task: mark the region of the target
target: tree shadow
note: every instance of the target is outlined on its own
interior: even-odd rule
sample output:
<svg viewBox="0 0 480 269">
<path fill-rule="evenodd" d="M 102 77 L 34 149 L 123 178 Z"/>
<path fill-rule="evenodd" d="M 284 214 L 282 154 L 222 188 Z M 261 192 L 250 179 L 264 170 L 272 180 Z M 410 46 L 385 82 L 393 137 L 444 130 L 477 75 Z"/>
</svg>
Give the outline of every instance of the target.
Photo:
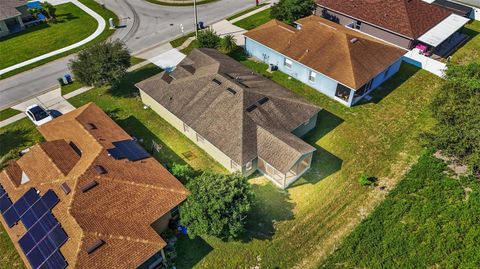
<svg viewBox="0 0 480 269">
<path fill-rule="evenodd" d="M 136 138 L 143 147 L 157 159 L 160 163 L 166 167 L 173 165 L 173 163 L 186 164 L 186 162 L 169 147 L 153 133 L 141 122 L 137 118 L 133 116 L 123 119 L 118 119 L 118 113 L 122 110 L 117 109 L 110 111 L 105 112 L 114 119 L 125 131 Z M 160 146 L 160 150 L 158 153 L 154 148 L 154 142 Z"/>
<path fill-rule="evenodd" d="M 236 48 L 229 53 L 227 55 L 240 62 L 248 59 L 246 54 L 245 53 L 243 48 L 239 46 L 236 47 Z"/>
<path fill-rule="evenodd" d="M 42 23 L 37 25 L 29 27 L 19 32 L 7 35 L 8 36 L 2 37 L 0 38 L 0 42 L 3 41 L 9 40 L 9 39 L 18 37 L 18 36 L 26 34 L 39 30 L 50 27 L 47 23 Z"/>
<path fill-rule="evenodd" d="M 400 86 L 408 80 L 420 70 L 421 68 L 405 62 L 402 62 L 399 71 L 378 87 L 367 95 L 373 97 L 369 100 L 364 98 L 354 105 L 356 106 L 364 105 L 371 103 L 377 104 L 391 93 Z"/>
<path fill-rule="evenodd" d="M 265 182 L 251 184 L 255 196 L 252 208 L 247 218 L 246 228 L 245 231 L 238 240 L 242 242 L 249 242 L 254 239 L 265 240 L 273 239 L 272 238 L 276 231 L 275 223 L 294 219 L 294 215 L 292 211 L 294 207 L 294 203 L 291 202 L 288 192 L 277 187 L 272 182 L 267 181 Z"/>
<path fill-rule="evenodd" d="M 128 72 L 123 79 L 122 79 L 117 87 L 111 87 L 108 91 L 109 94 L 116 97 L 133 97 L 138 96 L 138 90 L 134 85 L 139 82 L 155 75 L 163 71 L 159 66 L 153 65 L 148 65 L 144 67 L 131 72 Z"/>
<path fill-rule="evenodd" d="M 291 185 L 288 187 L 294 187 L 306 184 L 315 184 L 327 177 L 340 170 L 343 162 L 344 161 L 318 145 L 317 142 L 323 137 L 343 123 L 343 119 L 326 110 L 319 111 L 319 113 L 315 129 L 306 134 L 303 138 L 304 140 L 316 148 L 316 150 L 313 155 L 311 167 L 303 176 Z"/>
<path fill-rule="evenodd" d="M 61 14 L 57 14 L 56 16 L 56 20 L 52 23 L 59 24 L 57 23 L 62 23 L 68 21 L 79 19 L 79 17 L 70 13 L 65 13 Z"/>
<path fill-rule="evenodd" d="M 30 134 L 27 130 L 21 129 L 17 129 L 13 130 L 8 130 L 4 132 L 0 133 L 0 159 L 4 157 L 7 153 L 11 152 L 17 145 L 23 145 L 29 141 L 30 140 L 26 137 Z M 13 147 L 9 146 L 11 145 L 15 146 Z"/>
<path fill-rule="evenodd" d="M 207 243 L 204 239 L 198 236 L 194 239 L 190 239 L 187 235 L 178 235 L 177 248 L 177 253 L 176 268 L 192 268 L 202 260 L 206 256 L 213 250 L 212 246 Z"/>
</svg>

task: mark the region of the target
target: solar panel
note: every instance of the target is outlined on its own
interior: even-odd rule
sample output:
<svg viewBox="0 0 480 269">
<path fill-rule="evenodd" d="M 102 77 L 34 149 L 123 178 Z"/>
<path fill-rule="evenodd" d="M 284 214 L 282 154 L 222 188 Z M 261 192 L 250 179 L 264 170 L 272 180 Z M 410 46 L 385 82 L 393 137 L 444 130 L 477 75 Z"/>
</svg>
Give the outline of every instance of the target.
<svg viewBox="0 0 480 269">
<path fill-rule="evenodd" d="M 107 149 L 107 151 L 114 159 L 118 160 L 126 158 L 126 157 L 120 150 L 116 148 L 111 148 L 113 149 Z"/>
<path fill-rule="evenodd" d="M 37 192 L 34 188 L 31 188 L 24 194 L 23 198 L 25 198 L 27 202 L 30 206 L 36 203 L 40 198 L 39 194 Z"/>
<path fill-rule="evenodd" d="M 24 236 L 22 236 L 18 242 L 20 246 L 25 254 L 29 253 L 35 246 L 36 244 L 34 240 L 31 235 L 27 232 Z"/>
<path fill-rule="evenodd" d="M 47 232 L 40 223 L 41 222 L 37 222 L 36 224 L 29 229 L 29 232 L 32 237 L 36 243 L 40 243 L 41 242 L 43 238 L 47 236 Z"/>
<path fill-rule="evenodd" d="M 31 209 L 29 209 L 21 216 L 21 220 L 26 228 L 28 229 L 32 227 L 37 221 L 39 219 L 35 215 Z"/>
<path fill-rule="evenodd" d="M 53 246 L 53 244 L 48 240 L 43 240 L 37 245 L 37 249 L 38 247 L 42 253 L 44 257 L 49 257 L 53 252 L 57 250 L 57 248 Z"/>
<path fill-rule="evenodd" d="M 64 230 L 59 226 L 56 226 L 48 235 L 47 237 L 53 245 L 55 248 L 59 248 L 61 246 L 68 240 L 68 237 Z"/>
<path fill-rule="evenodd" d="M 12 206 L 12 203 L 8 195 L 5 195 L 0 198 L 0 212 L 3 213 Z"/>
<path fill-rule="evenodd" d="M 45 261 L 45 257 L 44 257 L 39 249 L 40 248 L 35 247 L 26 255 L 28 260 L 32 267 L 33 268 L 39 268 L 40 265 Z"/>
<path fill-rule="evenodd" d="M 47 232 L 50 232 L 54 227 L 58 225 L 58 222 L 53 216 L 50 212 L 47 212 L 39 221 L 43 227 Z"/>
<path fill-rule="evenodd" d="M 53 190 L 48 190 L 43 196 L 41 199 L 45 206 L 49 209 L 51 209 L 60 201 L 58 197 Z"/>
<path fill-rule="evenodd" d="M 20 216 L 21 216 L 27 211 L 30 206 L 27 202 L 25 198 L 23 197 L 18 200 L 18 201 L 14 203 L 14 206 L 16 210 L 19 215 Z"/>
<path fill-rule="evenodd" d="M 6 193 L 4 189 L 3 190 L 3 186 L 0 185 L 0 197 L 1 197 Z"/>
<path fill-rule="evenodd" d="M 59 251 L 54 251 L 53 253 L 40 268 L 43 269 L 64 269 L 67 265 L 67 264 L 63 256 L 62 255 Z"/>
<path fill-rule="evenodd" d="M 14 226 L 19 220 L 20 217 L 19 216 L 14 207 L 10 207 L 7 211 L 3 213 L 3 218 L 4 216 L 5 221 L 10 228 Z"/>
<path fill-rule="evenodd" d="M 123 140 L 121 141 L 117 141 L 112 143 L 120 152 L 127 157 L 129 161 L 135 161 L 144 159 L 150 156 L 136 141 L 132 140 Z"/>
<path fill-rule="evenodd" d="M 37 202 L 32 206 L 30 210 L 33 210 L 33 212 L 36 216 L 38 220 L 39 219 L 49 210 L 43 202 Z"/>
</svg>

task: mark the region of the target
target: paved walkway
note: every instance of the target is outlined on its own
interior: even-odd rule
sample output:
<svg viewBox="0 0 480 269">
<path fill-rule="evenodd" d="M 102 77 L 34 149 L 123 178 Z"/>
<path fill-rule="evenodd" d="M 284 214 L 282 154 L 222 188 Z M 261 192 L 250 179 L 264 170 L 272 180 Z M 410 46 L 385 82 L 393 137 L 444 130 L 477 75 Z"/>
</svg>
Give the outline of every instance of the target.
<svg viewBox="0 0 480 269">
<path fill-rule="evenodd" d="M 14 65 L 0 70 L 0 75 L 11 71 L 31 64 L 42 60 L 62 53 L 81 46 L 91 41 L 100 35 L 104 31 L 106 24 L 105 20 L 98 14 L 77 0 L 71 0 L 72 3 L 76 5 L 97 20 L 98 24 L 97 28 L 93 34 L 86 38 L 78 42 L 68 46 L 48 53 Z"/>
<path fill-rule="evenodd" d="M 235 23 L 246 18 L 251 16 L 262 11 L 267 9 L 271 7 L 275 1 L 269 1 L 271 2 L 266 5 L 250 12 L 238 17 L 231 20 L 230 21 L 231 23 Z"/>
</svg>

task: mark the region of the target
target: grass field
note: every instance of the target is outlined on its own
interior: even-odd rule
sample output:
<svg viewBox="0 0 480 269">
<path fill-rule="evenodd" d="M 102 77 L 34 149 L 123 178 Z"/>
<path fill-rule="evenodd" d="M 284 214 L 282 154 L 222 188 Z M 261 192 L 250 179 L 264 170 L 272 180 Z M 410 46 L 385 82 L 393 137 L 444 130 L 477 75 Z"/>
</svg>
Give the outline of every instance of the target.
<svg viewBox="0 0 480 269">
<path fill-rule="evenodd" d="M 101 5 L 94 0 L 78 0 L 84 4 L 97 13 L 102 16 L 107 23 L 103 32 L 97 37 L 92 41 L 82 46 L 54 56 L 48 58 L 20 68 L 14 70 L 10 72 L 0 75 L 0 79 L 3 79 L 25 71 L 42 65 L 49 62 L 66 56 L 79 51 L 95 42 L 96 43 L 105 41 L 115 30 L 109 29 L 108 22 L 108 18 L 113 18 L 114 22 L 118 24 L 118 17 L 111 11 L 102 7 Z M 96 21 L 91 17 L 90 17 L 95 23 L 95 29 L 96 27 Z M 60 14 L 58 10 L 57 9 L 57 14 Z M 42 38 L 38 40 L 43 40 L 43 36 Z M 4 42 L 0 42 L 0 45 Z M 84 13 L 88 16 L 90 15 Z"/>
<path fill-rule="evenodd" d="M 381 205 L 377 207 L 371 215 L 348 236 L 340 248 L 330 256 L 322 268 L 480 268 L 480 231 L 477 226 L 480 221 L 480 186 L 478 182 L 473 176 L 469 178 L 455 179 L 444 173 L 446 166 L 444 162 L 433 157 L 428 151 L 418 162 Z"/>
<path fill-rule="evenodd" d="M 480 21 L 473 21 L 466 25 L 463 31 L 469 35 L 472 39 L 466 44 L 456 52 L 452 55 L 452 63 L 463 64 L 471 62 L 480 62 Z"/>
<path fill-rule="evenodd" d="M 270 15 L 271 11 L 271 9 L 270 8 L 239 21 L 233 24 L 244 29 L 249 30 L 250 30 L 271 20 L 272 19 Z"/>
<path fill-rule="evenodd" d="M 5 68 L 24 61 L 67 46 L 73 44 L 86 38 L 94 32 L 98 25 L 96 20 L 78 7 L 71 3 L 57 5 L 57 23 L 40 24 L 19 33 L 8 36 L 4 38 L 0 39 L 0 57 L 3 61 L 0 61 L 0 69 Z"/>
<path fill-rule="evenodd" d="M 6 108 L 8 109 L 1 110 L 0 113 L 0 121 L 2 121 L 9 118 L 13 116 L 21 113 L 21 111 L 10 108 Z"/>
<path fill-rule="evenodd" d="M 239 17 L 243 15 L 258 9 L 266 5 L 267 5 L 267 3 L 263 3 L 256 6 L 254 6 L 245 10 L 235 14 L 225 19 L 229 21 Z"/>
</svg>

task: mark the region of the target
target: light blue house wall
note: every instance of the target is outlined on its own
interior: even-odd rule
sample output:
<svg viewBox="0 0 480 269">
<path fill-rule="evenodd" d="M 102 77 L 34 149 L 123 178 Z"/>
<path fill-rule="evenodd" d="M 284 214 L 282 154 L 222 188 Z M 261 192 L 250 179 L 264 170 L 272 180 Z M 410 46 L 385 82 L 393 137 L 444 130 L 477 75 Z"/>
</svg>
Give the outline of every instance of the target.
<svg viewBox="0 0 480 269">
<path fill-rule="evenodd" d="M 399 70 L 401 63 L 401 58 L 387 69 L 378 75 L 373 79 L 369 90 L 363 96 L 355 97 L 354 99 L 354 90 L 350 88 L 351 89 L 350 97 L 347 102 L 335 96 L 335 95 L 339 82 L 298 62 L 283 55 L 274 50 L 267 47 L 245 36 L 245 49 L 248 55 L 256 58 L 268 64 L 276 65 L 280 71 L 308 85 L 322 93 L 340 102 L 345 105 L 350 106 L 359 101 L 365 95 L 379 86 L 385 81 L 392 76 Z M 315 82 L 311 82 L 309 79 L 310 74 L 313 70 L 316 74 Z M 284 65 L 285 58 L 292 60 L 292 64 L 291 68 Z"/>
</svg>

